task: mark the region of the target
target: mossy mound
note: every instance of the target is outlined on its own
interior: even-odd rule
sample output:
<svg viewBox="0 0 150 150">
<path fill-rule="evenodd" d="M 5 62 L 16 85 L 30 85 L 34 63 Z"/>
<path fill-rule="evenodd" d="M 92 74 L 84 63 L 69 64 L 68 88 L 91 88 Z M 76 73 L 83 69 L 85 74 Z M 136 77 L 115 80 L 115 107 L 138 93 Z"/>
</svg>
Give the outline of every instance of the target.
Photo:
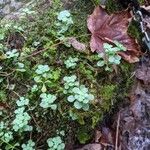
<svg viewBox="0 0 150 150">
<path fill-rule="evenodd" d="M 1 35 L 0 38 L 1 42 L 0 47 L 1 51 L 0 60 L 0 81 L 1 85 L 0 90 L 0 109 L 1 127 L 3 123 L 5 125 L 0 128 L 0 143 L 2 148 L 4 149 L 8 147 L 15 149 L 20 149 L 21 145 L 31 139 L 35 142 L 36 149 L 46 149 L 48 146 L 46 142 L 48 138 L 53 137 L 60 136 L 67 145 L 72 138 L 74 142 L 84 143 L 91 139 L 94 129 L 103 119 L 104 114 L 110 113 L 112 109 L 116 107 L 118 102 L 123 100 L 132 82 L 132 71 L 133 67 L 124 62 L 117 67 L 117 72 L 108 73 L 102 68 L 97 67 L 96 64 L 98 60 L 98 57 L 96 53 L 91 53 L 88 45 L 90 37 L 87 29 L 86 22 L 87 17 L 91 12 L 94 6 L 90 0 L 87 4 L 87 0 L 73 2 L 70 11 L 74 22 L 64 34 L 61 38 L 58 35 L 58 29 L 56 24 L 58 20 L 57 17 L 60 11 L 64 10 L 63 5 L 59 0 L 54 0 L 51 7 L 43 13 L 38 13 L 29 17 L 25 18 L 19 22 L 8 23 L 1 24 L 0 31 Z M 69 94 L 64 94 L 64 82 L 63 77 L 75 75 L 80 85 L 84 85 L 93 96 L 94 94 L 94 100 L 89 103 L 89 108 L 85 111 L 81 109 L 77 109 L 73 104 L 67 101 Z M 29 130 L 25 131 L 24 126 L 15 132 L 14 127 L 14 120 L 17 116 L 15 111 L 22 107 L 29 116 L 26 122 Z M 74 37 L 79 41 L 86 44 L 87 46 L 86 50 L 82 53 L 67 45 L 66 41 L 67 37 Z M 78 61 L 74 68 L 66 68 L 65 62 L 69 57 L 78 58 Z M 19 107 L 16 102 L 20 97 L 24 97 L 30 101 L 26 104 L 21 103 Z M 56 100 L 53 99 L 51 103 L 46 101 L 54 95 L 56 96 Z M 44 99 L 41 95 L 42 93 L 46 93 L 48 98 Z M 39 65 L 43 65 L 41 70 L 37 72 Z M 41 102 L 43 99 L 45 108 L 43 108 Z M 6 138 L 4 134 L 9 132 Z M 63 133 L 61 131 L 65 131 L 65 135 L 60 133 Z M 56 109 L 53 104 L 57 105 Z M 40 71 L 44 73 L 39 74 Z M 25 114 L 21 116 L 24 117 Z"/>
</svg>

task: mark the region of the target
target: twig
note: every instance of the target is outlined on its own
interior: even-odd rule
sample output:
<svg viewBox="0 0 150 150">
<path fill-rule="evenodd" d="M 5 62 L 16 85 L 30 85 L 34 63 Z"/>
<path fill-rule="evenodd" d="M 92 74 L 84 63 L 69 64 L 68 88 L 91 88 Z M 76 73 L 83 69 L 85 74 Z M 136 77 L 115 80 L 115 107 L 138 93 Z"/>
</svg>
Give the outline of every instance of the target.
<svg viewBox="0 0 150 150">
<path fill-rule="evenodd" d="M 118 150 L 118 140 L 119 132 L 120 120 L 120 111 L 119 113 L 117 123 L 116 136 L 115 146 L 115 150 Z"/>
<path fill-rule="evenodd" d="M 64 43 L 66 41 L 71 37 L 66 37 L 65 40 L 63 40 L 57 43 L 52 45 L 48 48 L 47 48 L 34 52 L 31 54 L 27 56 L 26 56 L 22 58 L 27 58 L 38 55 L 39 54 L 49 49 Z M 90 35 L 92 34 L 84 34 L 86 35 L 81 35 L 74 38 L 77 38 Z M 58 38 L 58 40 L 59 40 L 59 39 Z"/>
<path fill-rule="evenodd" d="M 13 74 L 16 70 L 11 71 L 13 72 L 8 73 L 4 72 L 0 72 L 0 76 L 5 77 L 7 77 Z"/>
<path fill-rule="evenodd" d="M 51 48 L 59 45 L 63 43 L 65 41 L 62 41 L 58 43 L 53 45 L 48 48 L 43 49 L 33 53 L 29 55 L 24 57 L 24 58 L 28 58 L 34 56 L 35 56 Z"/>
</svg>

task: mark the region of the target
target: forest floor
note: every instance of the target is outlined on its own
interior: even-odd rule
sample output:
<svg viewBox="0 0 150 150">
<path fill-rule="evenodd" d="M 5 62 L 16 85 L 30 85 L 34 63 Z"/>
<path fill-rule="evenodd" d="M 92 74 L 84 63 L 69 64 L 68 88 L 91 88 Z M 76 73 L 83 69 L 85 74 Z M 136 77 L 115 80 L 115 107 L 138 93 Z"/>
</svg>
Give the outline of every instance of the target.
<svg viewBox="0 0 150 150">
<path fill-rule="evenodd" d="M 127 143 L 132 139 L 137 145 L 142 142 L 143 149 L 149 147 L 149 130 L 148 128 L 149 116 L 148 112 L 149 108 L 149 89 L 145 84 L 145 82 L 149 83 L 149 76 L 145 75 L 149 69 L 148 57 L 145 56 L 142 62 L 145 70 L 138 63 L 132 64 L 121 59 L 118 65 L 111 65 L 107 68 L 98 66 L 100 58 L 97 52 L 91 52 L 90 43 L 91 34 L 87 27 L 87 19 L 92 13 L 95 7 L 99 4 L 93 0 L 74 0 L 70 1 L 64 0 L 53 0 L 52 2 L 48 1 L 49 6 L 37 3 L 36 7 L 29 9 L 24 9 L 22 14 L 17 18 L 12 19 L 12 14 L 7 18 L 1 20 L 0 29 L 0 123 L 0 149 L 13 150 L 47 150 L 45 149 L 54 150 L 71 150 L 80 148 L 87 144 L 83 149 L 100 150 L 106 148 L 115 149 L 121 145 L 124 149 L 140 149 L 141 145 L 138 147 L 134 147 L 133 143 Z M 111 14 L 123 8 L 111 0 L 109 0 L 106 6 L 106 10 Z M 135 26 L 131 26 L 129 34 L 138 39 L 140 35 Z M 140 73 L 146 71 L 143 77 Z M 138 116 L 141 112 L 144 116 Z M 131 96 L 133 101 L 131 106 Z M 136 137 L 141 137 L 137 140 L 136 141 Z"/>
</svg>

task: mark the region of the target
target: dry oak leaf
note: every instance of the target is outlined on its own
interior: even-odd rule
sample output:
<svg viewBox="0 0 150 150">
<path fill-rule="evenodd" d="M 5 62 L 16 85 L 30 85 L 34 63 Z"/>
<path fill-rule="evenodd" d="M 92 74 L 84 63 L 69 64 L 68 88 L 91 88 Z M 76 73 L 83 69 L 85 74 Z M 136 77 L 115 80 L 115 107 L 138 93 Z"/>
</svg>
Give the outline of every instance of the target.
<svg viewBox="0 0 150 150">
<path fill-rule="evenodd" d="M 111 43 L 115 40 L 119 42 L 124 45 L 127 49 L 127 51 L 125 52 L 120 52 L 119 55 L 124 59 L 130 63 L 133 63 L 139 61 L 140 50 L 139 46 L 133 38 L 129 36 L 127 32 L 129 23 L 129 20 L 131 20 L 131 15 L 127 10 L 110 15 L 108 15 L 105 9 L 100 6 L 99 6 L 97 7 L 96 7 L 93 13 L 88 17 L 87 24 L 88 28 L 92 34 L 90 43 L 90 47 L 92 52 L 96 51 L 99 52 L 99 53 L 104 51 L 103 46 L 104 43 Z"/>
</svg>

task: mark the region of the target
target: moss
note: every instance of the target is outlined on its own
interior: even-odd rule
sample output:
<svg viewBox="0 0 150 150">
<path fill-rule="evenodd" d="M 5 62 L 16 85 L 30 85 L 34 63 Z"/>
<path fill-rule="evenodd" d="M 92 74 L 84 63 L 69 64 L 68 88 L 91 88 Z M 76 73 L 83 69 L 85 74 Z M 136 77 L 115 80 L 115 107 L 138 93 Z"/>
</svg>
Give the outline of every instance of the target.
<svg viewBox="0 0 150 150">
<path fill-rule="evenodd" d="M 116 2 L 118 1 L 111 0 L 107 0 L 106 4 L 106 8 L 109 13 L 112 13 L 117 11 L 120 10 L 121 5 L 120 7 L 119 3 Z"/>
<path fill-rule="evenodd" d="M 122 63 L 120 66 L 121 70 L 122 82 L 121 89 L 125 91 L 125 94 L 123 95 L 127 95 L 129 90 L 130 90 L 130 88 L 133 82 L 133 78 L 131 77 L 133 77 L 133 73 L 135 65 L 136 64 L 130 64 L 126 62 Z"/>
<path fill-rule="evenodd" d="M 75 51 L 74 48 L 67 47 L 62 44 L 60 46 L 56 35 L 57 29 L 56 31 L 55 23 L 57 12 L 64 9 L 56 5 L 59 3 L 59 0 L 55 0 L 52 7 L 41 16 L 37 16 L 37 20 L 34 22 L 26 22 L 25 25 L 27 25 L 25 32 L 27 37 L 25 45 L 23 51 L 30 54 L 34 51 L 36 52 L 44 49 L 48 49 L 40 54 L 25 60 L 25 65 L 27 68 L 27 74 L 24 74 L 24 76 L 20 77 L 19 74 L 13 75 L 13 80 L 14 81 L 10 80 L 10 84 L 18 83 L 22 82 L 25 86 L 28 91 L 26 90 L 20 93 L 21 89 L 25 88 L 18 84 L 14 91 L 15 92 L 21 95 L 27 95 L 31 101 L 31 107 L 37 106 L 31 111 L 31 114 L 33 110 L 34 117 L 37 121 L 39 127 L 40 126 L 42 130 L 41 139 L 37 144 L 44 145 L 46 138 L 50 137 L 56 134 L 56 130 L 62 128 L 68 132 L 67 129 L 70 128 L 71 121 L 78 126 L 72 127 L 72 130 L 74 130 L 74 134 L 78 139 L 81 143 L 85 143 L 90 138 L 89 134 L 92 135 L 93 128 L 103 119 L 104 113 L 112 111 L 113 103 L 118 104 L 117 97 L 120 89 L 125 91 L 121 96 L 124 98 L 126 90 L 129 86 L 131 82 L 130 73 L 130 66 L 124 63 L 120 68 L 119 73 L 116 78 L 120 75 L 122 79 L 118 84 L 117 80 L 113 81 L 109 79 L 110 73 L 103 71 L 103 69 L 95 67 L 98 60 L 97 54 L 92 54 L 87 47 L 88 54 L 82 54 Z M 40 93 L 31 93 L 30 89 L 34 83 L 33 78 L 35 69 L 38 64 L 47 64 L 51 67 L 53 79 L 48 86 L 48 92 L 56 93 L 58 96 L 58 109 L 56 112 L 52 112 L 49 110 L 44 110 L 38 107 Z M 75 73 L 78 77 L 81 84 L 85 84 L 89 89 L 91 93 L 95 95 L 95 100 L 90 106 L 90 110 L 83 112 L 80 110 L 74 110 L 74 108 L 71 104 L 67 102 L 66 97 L 63 93 L 63 77 L 67 75 L 71 75 Z M 70 11 L 73 16 L 74 24 L 71 28 L 64 36 L 72 36 L 78 38 L 79 41 L 86 43 L 88 43 L 90 38 L 88 33 L 87 26 L 87 17 L 93 10 L 94 6 L 91 1 L 83 0 L 77 0 L 72 6 Z M 64 61 L 70 56 L 79 58 L 79 62 L 77 66 L 74 70 L 70 70 L 65 68 Z M 69 110 L 73 110 L 81 117 L 77 120 L 73 122 L 69 116 Z M 107 8 L 111 11 L 117 9 L 117 7 L 109 0 Z M 34 41 L 40 42 L 40 47 L 34 47 L 33 44 Z M 7 92 L 3 94 L 4 89 L 0 94 L 0 99 L 7 96 Z M 37 133 L 35 130 L 32 135 L 36 138 Z M 97 103 L 97 99 L 101 99 L 101 103 Z M 10 67 L 14 67 L 11 65 L 7 63 L 6 65 Z M 51 45 L 58 45 L 55 47 L 51 47 Z M 34 125 L 34 121 L 30 123 Z M 45 147 L 40 147 L 45 150 Z M 113 73 L 110 75 L 115 76 Z M 0 88 L 3 89 L 4 85 Z M 24 139 L 23 135 L 21 140 Z M 97 0 L 93 2 L 97 3 Z"/>
<path fill-rule="evenodd" d="M 93 70 L 90 69 L 87 65 L 86 63 L 86 65 L 82 63 L 80 63 L 79 70 L 81 74 L 85 77 L 90 80 L 94 80 L 94 74 Z"/>
<path fill-rule="evenodd" d="M 141 5 L 143 5 L 145 2 L 145 0 L 138 0 Z"/>
<path fill-rule="evenodd" d="M 6 102 L 7 96 L 5 91 L 0 91 L 0 102 Z"/>
<path fill-rule="evenodd" d="M 128 32 L 132 37 L 137 39 L 140 40 L 141 38 L 141 33 L 139 29 L 138 24 L 134 21 L 133 20 L 129 26 L 128 31 Z"/>
<path fill-rule="evenodd" d="M 116 90 L 115 92 L 116 88 L 116 85 L 112 85 L 106 84 L 107 85 L 103 85 L 100 89 L 100 94 L 102 101 L 101 107 L 105 110 L 103 111 L 109 111 L 111 106 L 113 103 L 113 99 L 116 95 Z"/>
<path fill-rule="evenodd" d="M 94 8 L 94 6 L 92 2 L 90 1 L 89 0 L 87 4 L 87 0 L 77 0 L 73 6 L 73 7 L 69 8 L 71 9 L 71 12 L 73 16 L 74 25 L 73 25 L 71 30 L 68 32 L 70 32 L 69 34 L 73 36 L 78 38 L 78 40 L 82 42 L 87 43 L 89 42 L 90 37 L 88 33 L 87 24 L 87 19 L 88 15 L 92 13 Z"/>
</svg>

